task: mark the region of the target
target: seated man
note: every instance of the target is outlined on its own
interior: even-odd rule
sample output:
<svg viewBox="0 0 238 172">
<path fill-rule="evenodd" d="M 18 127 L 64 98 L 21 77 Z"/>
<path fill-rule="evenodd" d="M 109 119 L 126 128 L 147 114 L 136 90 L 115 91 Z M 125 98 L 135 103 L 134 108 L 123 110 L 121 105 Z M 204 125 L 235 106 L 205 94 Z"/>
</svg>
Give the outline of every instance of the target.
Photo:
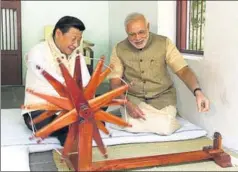
<svg viewBox="0 0 238 172">
<path fill-rule="evenodd" d="M 110 63 L 114 64 L 114 68 L 109 77 L 112 90 L 122 85 L 122 78 L 131 85 L 128 92 L 128 102 L 125 106 L 129 115 L 124 114 L 125 119 L 133 125 L 131 131 L 139 132 L 148 131 L 163 134 L 170 134 L 180 127 L 175 121 L 176 111 L 176 91 L 170 78 L 167 69 L 167 65 L 171 68 L 174 73 L 183 81 L 192 92 L 196 98 L 197 106 L 199 112 L 204 112 L 209 110 L 209 100 L 206 98 L 198 84 L 196 77 L 187 64 L 180 53 L 170 39 L 164 36 L 155 34 L 149 31 L 149 23 L 143 15 L 138 13 L 132 13 L 125 18 L 125 29 L 128 36 L 126 39 L 120 42 L 113 48 Z M 165 131 L 162 129 L 166 126 L 165 124 L 171 125 L 172 128 Z M 125 98 L 124 94 L 121 98 Z"/>
<path fill-rule="evenodd" d="M 38 65 L 49 73 L 55 78 L 62 83 L 64 83 L 64 79 L 62 75 L 56 58 L 60 57 L 62 62 L 70 72 L 71 76 L 73 76 L 75 64 L 75 59 L 79 52 L 79 46 L 82 36 L 85 27 L 82 21 L 77 18 L 70 16 L 64 16 L 57 22 L 54 28 L 52 35 L 47 40 L 36 45 L 30 50 L 26 57 L 27 69 L 26 78 L 26 82 L 25 87 L 29 88 L 42 93 L 55 96 L 59 96 L 58 94 L 46 79 L 41 75 L 40 71 L 36 69 L 36 65 Z M 46 119 L 39 123 L 34 126 L 30 125 L 32 119 L 42 114 L 42 111 L 35 111 L 23 110 L 22 113 L 26 124 L 29 129 L 34 129 L 38 130 L 53 121 L 58 114 Z M 86 86 L 89 81 L 90 77 L 86 64 L 85 60 L 81 53 L 81 66 L 83 82 L 83 86 Z M 45 100 L 33 95 L 29 93 L 25 93 L 25 99 L 24 103 L 25 105 L 29 104 L 46 103 Z M 64 144 L 68 130 L 68 126 L 53 133 L 51 136 L 56 136 L 60 141 L 62 146 Z"/>
</svg>

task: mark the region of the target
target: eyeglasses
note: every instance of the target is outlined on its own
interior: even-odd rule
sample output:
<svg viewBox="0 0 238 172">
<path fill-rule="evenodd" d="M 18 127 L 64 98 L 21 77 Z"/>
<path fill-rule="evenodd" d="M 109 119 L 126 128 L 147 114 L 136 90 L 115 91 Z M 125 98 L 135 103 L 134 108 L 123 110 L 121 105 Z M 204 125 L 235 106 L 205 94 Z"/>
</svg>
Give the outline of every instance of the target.
<svg viewBox="0 0 238 172">
<path fill-rule="evenodd" d="M 140 37 L 145 37 L 147 34 L 147 30 L 140 30 L 139 32 L 135 33 L 128 33 L 128 37 L 131 39 L 134 39 L 138 37 L 142 38 Z"/>
</svg>

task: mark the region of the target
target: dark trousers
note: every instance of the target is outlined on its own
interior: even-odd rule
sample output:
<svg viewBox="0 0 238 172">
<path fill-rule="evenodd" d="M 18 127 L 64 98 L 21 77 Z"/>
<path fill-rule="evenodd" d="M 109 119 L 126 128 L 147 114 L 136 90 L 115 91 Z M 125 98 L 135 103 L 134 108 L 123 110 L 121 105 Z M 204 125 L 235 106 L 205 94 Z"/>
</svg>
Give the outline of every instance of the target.
<svg viewBox="0 0 238 172">
<path fill-rule="evenodd" d="M 45 111 L 39 110 L 35 111 L 31 111 L 33 112 L 23 114 L 23 117 L 26 125 L 31 131 L 32 129 L 32 125 L 30 125 L 31 119 L 32 118 L 33 119 L 42 114 Z M 49 136 L 52 136 L 57 137 L 61 144 L 63 146 L 67 136 L 68 130 L 68 126 L 65 127 L 60 129 L 50 134 L 52 135 Z M 53 121 L 57 116 L 58 115 L 54 115 L 38 123 L 33 126 L 35 131 L 39 130 Z M 30 117 L 29 115 L 31 115 L 31 118 Z"/>
</svg>

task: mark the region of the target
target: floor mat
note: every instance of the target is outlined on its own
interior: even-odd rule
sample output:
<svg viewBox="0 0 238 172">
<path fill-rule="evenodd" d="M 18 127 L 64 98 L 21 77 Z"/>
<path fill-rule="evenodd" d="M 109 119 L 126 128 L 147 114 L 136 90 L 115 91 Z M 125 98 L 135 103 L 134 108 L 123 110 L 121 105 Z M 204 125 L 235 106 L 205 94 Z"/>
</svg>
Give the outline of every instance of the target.
<svg viewBox="0 0 238 172">
<path fill-rule="evenodd" d="M 144 143 L 128 144 L 111 146 L 107 147 L 109 158 L 107 159 L 116 159 L 146 156 L 166 154 L 172 153 L 176 153 L 190 151 L 202 150 L 203 146 L 212 145 L 212 140 L 206 137 L 202 137 L 197 139 L 178 141 L 165 142 L 151 143 Z M 165 166 L 151 167 L 153 168 L 135 169 L 131 171 L 238 171 L 238 167 L 234 167 L 222 168 L 214 163 L 213 161 L 205 161 L 203 162 L 190 163 L 182 164 Z M 57 168 L 58 168 L 58 171 L 69 171 L 69 169 L 65 163 L 60 161 L 60 154 L 53 150 L 53 158 Z M 95 146 L 93 149 L 93 161 L 97 161 L 104 160 L 98 149 Z M 233 156 L 238 158 L 238 154 L 229 151 L 225 151 Z"/>
</svg>

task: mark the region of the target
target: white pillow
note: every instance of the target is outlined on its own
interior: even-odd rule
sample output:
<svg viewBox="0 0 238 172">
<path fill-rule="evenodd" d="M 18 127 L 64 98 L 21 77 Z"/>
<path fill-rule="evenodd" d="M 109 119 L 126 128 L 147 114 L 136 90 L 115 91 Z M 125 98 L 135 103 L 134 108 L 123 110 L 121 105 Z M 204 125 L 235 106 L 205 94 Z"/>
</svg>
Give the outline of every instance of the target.
<svg viewBox="0 0 238 172">
<path fill-rule="evenodd" d="M 5 147 L 1 147 L 1 171 L 30 171 L 29 162 L 29 152 L 27 147 L 15 146 L 9 146 Z"/>
</svg>

